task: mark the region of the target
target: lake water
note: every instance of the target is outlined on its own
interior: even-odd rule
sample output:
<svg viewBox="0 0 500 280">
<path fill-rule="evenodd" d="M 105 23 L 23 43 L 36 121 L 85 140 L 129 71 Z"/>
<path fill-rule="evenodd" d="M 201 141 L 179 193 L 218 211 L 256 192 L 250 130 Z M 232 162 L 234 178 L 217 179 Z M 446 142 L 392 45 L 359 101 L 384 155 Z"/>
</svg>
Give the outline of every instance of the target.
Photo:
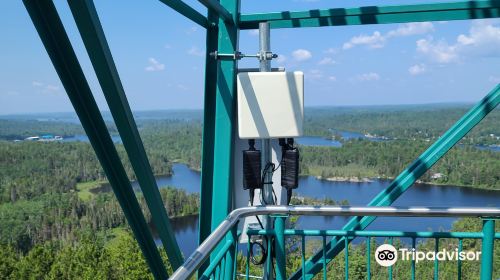
<svg viewBox="0 0 500 280">
<path fill-rule="evenodd" d="M 309 136 L 303 136 L 305 137 L 300 137 L 296 139 L 296 141 L 299 145 L 310 146 L 317 146 L 336 147 L 341 147 L 342 143 L 339 141 L 325 138 L 321 137 Z"/>
<path fill-rule="evenodd" d="M 88 136 L 84 135 L 72 135 L 74 136 L 66 137 L 61 141 L 66 142 L 89 142 Z M 116 143 L 122 143 L 122 141 L 119 135 L 112 135 L 111 137 L 113 142 Z"/>
<path fill-rule="evenodd" d="M 500 192 L 450 186 L 444 186 L 421 184 L 415 184 L 392 205 L 397 206 L 463 207 L 468 206 L 480 207 L 491 206 L 500 207 Z M 376 180 L 370 183 L 336 182 L 320 180 L 312 176 L 300 178 L 299 187 L 296 191 L 297 195 L 320 198 L 331 198 L 338 201 L 348 200 L 351 205 L 364 206 L 377 194 L 391 183 L 387 180 Z M 379 218 L 368 227 L 372 230 L 391 230 L 414 231 L 432 230 L 437 231 L 450 229 L 455 218 L 394 218 Z M 197 246 L 198 226 L 198 216 L 192 216 L 172 219 L 172 225 L 182 251 L 186 256 L 192 253 Z M 198 192 L 200 184 L 200 172 L 193 171 L 183 164 L 173 164 L 174 175 L 170 177 L 159 177 L 157 181 L 160 187 L 169 186 L 178 186 L 190 192 Z M 339 229 L 348 221 L 349 217 L 309 217 L 299 219 L 297 227 L 303 229 Z M 138 183 L 133 183 L 136 188 Z"/>
<path fill-rule="evenodd" d="M 329 138 L 314 136 L 304 136 L 296 138 L 296 142 L 301 145 L 306 146 L 312 146 L 335 147 L 342 147 L 342 143 L 340 141 Z M 332 132 L 341 136 L 343 140 L 362 139 L 375 142 L 388 141 L 389 139 L 380 138 L 374 137 L 368 137 L 361 133 L 352 132 L 344 131 L 339 131 L 331 130 Z M 89 142 L 88 136 L 84 135 L 75 135 L 70 137 L 66 137 L 61 141 L 66 142 Z M 488 150 L 496 152 L 500 152 L 500 146 L 496 146 L 476 145 L 476 148 L 483 150 Z M 111 137 L 113 142 L 121 144 L 122 141 L 119 135 L 112 135 Z"/>
<path fill-rule="evenodd" d="M 415 184 L 392 205 L 397 206 L 466 207 L 464 206 L 480 207 L 491 206 L 500 207 L 500 192 L 450 186 L 443 186 L 423 184 Z M 337 201 L 347 200 L 352 206 L 363 206 L 370 202 L 376 195 L 391 183 L 387 180 L 376 180 L 372 182 L 355 183 L 351 182 L 335 182 L 318 179 L 312 176 L 300 178 L 299 187 L 295 192 L 300 196 L 323 198 L 330 198 Z M 399 230 L 404 231 L 449 230 L 455 220 L 454 218 L 391 218 L 379 218 L 367 228 L 374 230 Z M 172 219 L 172 225 L 181 250 L 187 257 L 197 248 L 198 232 L 198 216 L 191 216 Z M 159 187 L 171 186 L 184 189 L 190 193 L 199 192 L 200 182 L 200 173 L 192 170 L 183 164 L 173 164 L 173 176 L 163 176 L 157 177 L 157 183 Z M 308 217 L 298 219 L 297 229 L 339 229 L 348 221 L 350 217 Z M 296 140 L 300 145 L 315 146 L 341 147 L 341 142 L 320 137 L 301 137 Z M 383 141 L 382 139 L 368 138 L 359 133 L 341 132 L 341 136 L 345 139 L 362 138 L 372 141 Z M 88 142 L 88 138 L 84 135 L 63 139 L 68 142 L 77 141 Z M 110 186 L 104 186 L 95 191 L 110 191 Z M 478 148 L 499 151 L 498 147 L 483 147 Z M 114 136 L 112 140 L 116 143 L 121 143 L 119 136 Z M 137 182 L 131 182 L 136 191 L 140 189 Z"/>
<path fill-rule="evenodd" d="M 331 138 L 312 136 L 305 136 L 296 138 L 296 142 L 301 145 L 308 146 L 316 146 L 337 147 L 341 147 L 342 145 L 341 141 L 331 139 Z M 386 141 L 388 139 L 384 139 L 375 137 L 368 137 L 361 133 L 342 131 L 330 130 L 332 134 L 336 134 L 341 136 L 343 140 L 359 139 L 363 139 L 376 142 L 382 141 Z"/>
</svg>

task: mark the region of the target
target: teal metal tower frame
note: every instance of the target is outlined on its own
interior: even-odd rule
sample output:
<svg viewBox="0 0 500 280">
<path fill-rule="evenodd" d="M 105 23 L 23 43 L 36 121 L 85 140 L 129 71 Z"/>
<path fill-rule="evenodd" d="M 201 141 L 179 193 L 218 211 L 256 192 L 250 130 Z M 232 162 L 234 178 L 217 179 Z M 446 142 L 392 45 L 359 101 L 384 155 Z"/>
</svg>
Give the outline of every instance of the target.
<svg viewBox="0 0 500 280">
<path fill-rule="evenodd" d="M 257 29 L 260 22 L 269 22 L 271 29 L 375 24 L 482 19 L 500 17 L 500 0 L 389 6 L 377 6 L 346 9 L 342 8 L 319 10 L 249 14 L 240 14 L 240 0 L 198 0 L 207 7 L 207 17 L 180 0 L 159 0 L 206 30 L 205 84 L 201 187 L 200 224 L 199 243 L 203 241 L 233 209 L 232 193 L 233 171 L 232 162 L 236 120 L 235 115 L 236 97 L 235 80 L 238 69 L 236 60 L 227 58 L 217 60 L 209 54 L 215 51 L 226 54 L 235 54 L 238 50 L 238 30 Z M 168 275 L 127 176 L 62 23 L 52 0 L 23 0 L 26 8 L 84 128 L 153 274 L 156 279 L 166 279 Z M 96 11 L 92 0 L 67 0 L 128 155 L 163 245 L 174 271 L 182 264 L 183 260 L 160 195 L 131 111 Z M 370 205 L 390 205 L 436 162 L 500 102 L 499 86 L 494 90 L 396 178 L 390 186 L 374 198 Z M 305 278 L 309 279 L 322 268 L 321 258 L 324 253 L 329 261 L 341 251 L 348 242 L 340 238 L 334 238 L 322 252 L 308 260 L 304 268 Z M 362 230 L 373 221 L 376 217 L 355 217 L 345 226 L 346 230 Z M 220 275 L 232 275 L 235 250 L 228 250 L 226 258 L 226 264 Z M 304 271 L 298 270 L 290 279 L 300 279 Z M 232 232 L 225 238 L 229 241 L 234 240 L 236 233 Z M 213 254 L 214 259 L 217 254 L 217 249 Z"/>
</svg>

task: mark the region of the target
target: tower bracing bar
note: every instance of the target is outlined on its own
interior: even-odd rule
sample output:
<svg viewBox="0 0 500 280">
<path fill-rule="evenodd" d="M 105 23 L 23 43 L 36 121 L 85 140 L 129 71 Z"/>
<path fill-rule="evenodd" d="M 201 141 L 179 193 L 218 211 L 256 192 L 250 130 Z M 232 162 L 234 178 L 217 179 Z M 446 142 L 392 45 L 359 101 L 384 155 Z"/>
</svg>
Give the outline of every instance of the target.
<svg viewBox="0 0 500 280">
<path fill-rule="evenodd" d="M 104 170 L 112 188 L 143 253 L 152 273 L 156 279 L 166 279 L 168 275 L 147 223 L 144 217 L 130 182 L 96 103 L 78 60 L 55 7 L 51 0 L 23 0 L 24 4 L 38 33 L 74 108 Z"/>
<path fill-rule="evenodd" d="M 211 232 L 224 224 L 224 219 L 233 209 L 233 155 L 235 119 L 235 82 L 237 71 L 237 62 L 231 59 L 217 60 L 210 56 L 210 52 L 233 54 L 238 51 L 238 29 L 258 29 L 259 23 L 268 22 L 271 28 L 288 28 L 334 26 L 482 19 L 500 17 L 500 0 L 454 2 L 391 6 L 375 6 L 355 8 L 341 8 L 249 14 L 240 14 L 240 0 L 197 0 L 208 9 L 206 17 L 181 0 L 159 0 L 163 3 L 207 30 L 206 43 L 205 88 L 200 217 L 200 249 Z M 103 120 L 86 79 L 52 0 L 22 0 L 31 18 L 102 166 L 155 279 L 166 279 L 168 275 L 122 163 Z M 165 210 L 129 105 L 95 8 L 91 0 L 73 0 L 69 5 L 133 167 L 172 267 L 179 267 L 183 261 Z M 390 185 L 370 202 L 369 206 L 389 206 L 408 189 L 490 112 L 500 103 L 500 85 L 498 85 L 396 178 Z M 304 266 L 292 275 L 290 279 L 310 279 L 350 243 L 345 236 L 337 235 L 323 249 L 307 261 Z M 220 236 L 225 244 L 215 244 L 211 256 L 213 261 L 223 258 L 224 264 L 218 264 L 217 278 L 230 279 L 234 272 L 236 231 L 235 227 Z M 373 215 L 355 217 L 344 226 L 343 231 L 362 231 L 377 218 Z M 492 244 L 492 222 L 485 222 L 484 231 L 491 237 L 483 248 L 487 256 Z M 484 262 L 481 272 L 484 279 L 491 279 L 491 264 Z M 214 263 L 205 265 L 210 268 L 214 268 Z M 278 272 L 282 279 L 284 270 Z"/>
<path fill-rule="evenodd" d="M 259 22 L 269 22 L 272 28 L 288 28 L 311 27 L 356 25 L 401 23 L 431 21 L 440 21 L 463 20 L 479 19 L 500 17 L 500 0 L 493 0 L 491 1 L 472 1 L 410 5 L 388 6 L 371 6 L 356 8 L 344 8 L 322 9 L 303 11 L 287 11 L 267 13 L 249 14 L 240 14 L 239 29 L 257 29 Z"/>
<path fill-rule="evenodd" d="M 197 0 L 204 5 L 209 9 L 219 15 L 224 21 L 229 23 L 234 24 L 233 18 L 230 12 L 229 12 L 216 0 Z"/>
<path fill-rule="evenodd" d="M 191 7 L 180 0 L 159 0 L 163 3 L 176 11 L 182 15 L 196 23 L 201 26 L 205 28 L 209 25 L 207 18 Z"/>
<path fill-rule="evenodd" d="M 183 263 L 182 255 L 178 245 L 158 188 L 155 177 L 153 173 L 129 105 L 108 45 L 93 2 L 89 0 L 73 0 L 68 2 L 74 18 L 104 94 L 127 153 L 136 176 L 151 214 L 152 220 L 158 232 L 172 267 L 175 269 Z"/>
</svg>

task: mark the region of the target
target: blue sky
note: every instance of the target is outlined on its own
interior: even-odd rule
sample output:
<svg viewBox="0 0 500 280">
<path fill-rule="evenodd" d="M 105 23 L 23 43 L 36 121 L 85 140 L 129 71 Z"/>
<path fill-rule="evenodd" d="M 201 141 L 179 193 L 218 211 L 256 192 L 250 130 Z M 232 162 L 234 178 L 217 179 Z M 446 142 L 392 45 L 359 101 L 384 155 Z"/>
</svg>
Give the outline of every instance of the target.
<svg viewBox="0 0 500 280">
<path fill-rule="evenodd" d="M 465 21 L 338 27 L 332 27 L 272 30 L 271 44 L 273 52 L 280 54 L 280 58 L 273 62 L 273 66 L 284 66 L 288 70 L 300 70 L 305 72 L 305 106 L 325 106 L 400 104 L 418 104 L 442 102 L 473 102 L 478 100 L 500 81 L 500 21 L 496 20 Z M 95 0 L 96 6 L 130 103 L 133 110 L 201 108 L 203 103 L 203 90 L 205 33 L 203 29 L 156 0 L 146 1 L 113 1 Z M 47 112 L 64 112 L 73 110 L 64 90 L 21 1 L 0 1 L 0 110 L 0 114 Z M 420 3 L 432 1 L 355 1 L 293 0 L 271 1 L 242 0 L 242 13 L 359 6 L 366 5 Z M 66 2 L 57 0 L 55 2 L 101 110 L 108 109 Z M 244 53 L 257 53 L 259 39 L 254 31 L 241 31 L 240 36 L 240 51 Z M 251 57 L 240 61 L 240 67 L 257 67 L 259 62 Z M 194 1 L 185 1 L 205 13 L 202 5 Z"/>
</svg>

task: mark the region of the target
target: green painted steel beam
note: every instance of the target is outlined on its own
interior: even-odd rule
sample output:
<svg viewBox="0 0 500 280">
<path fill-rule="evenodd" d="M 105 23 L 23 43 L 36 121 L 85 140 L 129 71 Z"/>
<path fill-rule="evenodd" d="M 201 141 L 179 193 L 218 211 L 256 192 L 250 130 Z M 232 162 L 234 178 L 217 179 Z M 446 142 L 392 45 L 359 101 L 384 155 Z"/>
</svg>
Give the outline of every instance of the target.
<svg viewBox="0 0 500 280">
<path fill-rule="evenodd" d="M 200 245 L 210 234 L 212 230 L 211 222 L 212 208 L 213 178 L 213 174 L 214 156 L 213 152 L 215 132 L 215 104 L 217 73 L 217 61 L 209 53 L 216 51 L 218 46 L 218 26 L 212 25 L 207 28 L 206 37 L 205 67 L 203 125 L 202 142 L 201 177 L 199 223 L 199 235 L 198 244 Z M 210 22 L 217 22 L 218 18 L 215 12 L 208 10 L 207 17 Z M 204 264 L 198 271 L 198 277 L 202 277 L 201 273 L 206 269 L 208 264 Z"/>
<path fill-rule="evenodd" d="M 203 280 L 209 280 L 212 274 L 216 268 L 221 262 L 225 256 L 228 251 L 229 251 L 233 244 L 232 240 L 227 240 L 221 248 L 214 259 L 210 263 L 209 265 L 204 271 L 198 279 Z"/>
<path fill-rule="evenodd" d="M 275 260 L 276 258 L 275 266 L 276 280 L 286 280 L 286 251 L 285 236 L 284 231 L 285 233 L 285 223 L 286 217 L 277 216 L 279 217 L 275 217 L 275 231 L 274 229 L 275 235 Z"/>
<path fill-rule="evenodd" d="M 218 61 L 215 104 L 215 123 L 213 153 L 213 182 L 211 218 L 211 226 L 213 230 L 219 225 L 232 210 L 233 202 L 233 151 L 235 138 L 236 116 L 236 85 L 237 63 L 235 60 L 222 60 Z M 218 53 L 233 53 L 238 50 L 238 28 L 233 22 L 237 22 L 237 15 L 239 14 L 240 0 L 221 0 L 220 3 L 233 17 L 233 21 L 229 23 L 220 17 L 218 27 Z M 228 261 L 221 270 L 223 273 L 228 273 L 232 271 L 232 261 L 235 256 L 229 256 Z M 223 279 L 230 279 L 230 275 L 225 274 Z M 218 252 L 217 248 L 212 255 L 213 256 Z M 228 233 L 226 240 L 231 238 Z"/>
<path fill-rule="evenodd" d="M 396 178 L 390 185 L 376 196 L 367 206 L 386 206 L 390 205 L 407 190 L 428 170 L 452 148 L 456 144 L 489 113 L 500 103 L 500 84 L 499 84 L 459 120 L 400 174 Z M 351 219 L 342 229 L 350 231 L 355 230 L 363 230 L 374 221 L 377 217 L 359 216 Z M 306 262 L 306 278 L 310 279 L 321 270 L 322 253 L 317 253 Z M 332 260 L 344 247 L 343 238 L 333 238 L 327 246 L 327 254 L 328 262 Z M 302 269 L 300 269 L 289 279 L 299 279 L 302 275 Z"/>
<path fill-rule="evenodd" d="M 189 19 L 201 26 L 205 28 L 207 28 L 209 25 L 207 18 L 197 11 L 182 1 L 180 0 L 159 0 L 163 3 L 179 13 Z"/>
<path fill-rule="evenodd" d="M 287 229 L 283 231 L 285 236 L 337 236 L 360 237 L 383 237 L 406 238 L 433 238 L 466 239 L 479 239 L 483 238 L 483 233 L 479 232 L 440 232 L 420 231 L 416 232 L 396 231 L 383 231 L 357 230 L 353 231 L 339 230 L 307 230 Z M 260 235 L 266 235 L 271 236 L 276 234 L 275 230 L 268 230 L 263 229 L 259 230 L 248 230 L 247 233 L 249 236 Z M 494 239 L 500 239 L 500 233 L 494 233 Z"/>
<path fill-rule="evenodd" d="M 72 0 L 68 3 L 89 56 L 121 138 L 151 214 L 152 219 L 174 271 L 181 266 L 184 261 L 173 230 L 148 159 L 123 87 L 96 10 L 92 0 Z"/>
<path fill-rule="evenodd" d="M 218 62 L 215 104 L 215 123 L 213 152 L 214 158 L 213 163 L 213 184 L 212 219 L 211 225 L 213 230 L 221 223 L 230 212 L 232 208 L 233 163 L 232 160 L 233 156 L 234 136 L 236 121 L 235 115 L 236 99 L 236 90 L 235 86 L 236 70 L 236 61 L 232 60 L 223 60 Z M 219 18 L 218 52 L 223 53 L 234 53 L 237 49 L 237 27 L 220 19 Z M 220 3 L 230 11 L 236 14 L 239 7 L 238 0 L 222 0 Z"/>
<path fill-rule="evenodd" d="M 138 242 L 152 273 L 156 279 L 167 279 L 168 275 L 148 226 L 126 173 L 91 91 L 66 32 L 55 7 L 51 0 L 23 0 L 24 4 L 31 18 L 70 100 L 77 114 L 95 152 L 106 174 L 108 180 L 123 210 L 129 224 Z"/>
<path fill-rule="evenodd" d="M 356 8 L 341 8 L 301 11 L 287 11 L 267 13 L 249 14 L 241 14 L 239 21 L 239 25 L 240 29 L 257 29 L 259 22 L 270 22 L 271 28 L 287 28 L 310 27 L 355 25 L 374 24 L 381 24 L 434 21 L 468 20 L 500 17 L 500 0 L 493 0 L 491 1 L 471 1 L 409 5 L 389 6 L 371 6 Z"/>
<path fill-rule="evenodd" d="M 197 0 L 205 6 L 210 10 L 214 12 L 222 18 L 227 22 L 232 23 L 234 22 L 231 13 L 230 13 L 222 6 L 220 4 L 217 0 Z M 217 22 L 215 21 L 210 21 L 213 22 Z"/>
<path fill-rule="evenodd" d="M 480 276 L 480 280 L 487 280 L 492 279 L 493 273 L 494 254 L 495 224 L 495 219 L 488 218 L 483 220 L 482 244 L 482 248 Z"/>
</svg>

